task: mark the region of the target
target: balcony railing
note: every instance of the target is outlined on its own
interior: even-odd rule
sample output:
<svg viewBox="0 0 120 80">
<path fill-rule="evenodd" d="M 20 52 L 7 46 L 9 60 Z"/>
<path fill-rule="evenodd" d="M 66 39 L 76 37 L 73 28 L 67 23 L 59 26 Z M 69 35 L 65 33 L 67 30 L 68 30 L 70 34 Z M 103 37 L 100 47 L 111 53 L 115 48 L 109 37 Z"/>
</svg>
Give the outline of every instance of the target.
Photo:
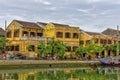
<svg viewBox="0 0 120 80">
<path fill-rule="evenodd" d="M 36 37 L 38 38 L 34 37 L 30 37 L 24 36 L 20 38 L 22 39 L 20 40 L 38 40 L 43 41 L 47 40 L 48 41 L 53 39 L 54 38 L 50 38 L 46 37 L 48 38 L 42 37 Z"/>
<path fill-rule="evenodd" d="M 29 38 L 27 36 L 23 36 L 22 35 L 21 40 L 27 40 Z"/>
</svg>

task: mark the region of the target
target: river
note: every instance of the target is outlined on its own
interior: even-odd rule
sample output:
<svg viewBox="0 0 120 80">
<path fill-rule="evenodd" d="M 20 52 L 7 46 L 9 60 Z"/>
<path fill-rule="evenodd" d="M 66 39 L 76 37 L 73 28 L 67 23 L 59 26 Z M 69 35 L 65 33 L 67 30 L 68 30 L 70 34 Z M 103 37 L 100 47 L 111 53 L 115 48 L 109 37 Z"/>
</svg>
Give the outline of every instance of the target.
<svg viewBox="0 0 120 80">
<path fill-rule="evenodd" d="M 118 67 L 99 67 L 95 68 L 87 67 L 77 67 L 73 68 L 75 67 L 69 68 L 70 67 L 64 68 L 43 68 L 35 67 L 37 68 L 33 68 L 27 69 L 28 68 L 22 69 L 24 68 L 20 69 L 22 68 L 14 69 L 1 69 L 0 72 L 0 80 L 120 80 L 119 78 L 120 74 L 120 68 Z"/>
</svg>

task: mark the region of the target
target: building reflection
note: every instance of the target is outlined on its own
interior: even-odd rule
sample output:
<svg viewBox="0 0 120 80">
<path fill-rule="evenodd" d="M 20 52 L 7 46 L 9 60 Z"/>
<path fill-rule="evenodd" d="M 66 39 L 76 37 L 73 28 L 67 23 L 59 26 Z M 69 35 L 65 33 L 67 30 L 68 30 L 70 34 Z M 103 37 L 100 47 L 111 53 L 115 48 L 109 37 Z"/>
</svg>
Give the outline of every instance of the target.
<svg viewBox="0 0 120 80">
<path fill-rule="evenodd" d="M 9 72 L 0 73 L 0 80 L 120 80 L 119 78 L 120 74 L 120 69 L 118 68 L 98 68 L 94 69 L 90 68 L 72 69 L 68 69 L 70 68 L 66 69 L 62 69 L 64 70 L 60 69 L 61 70 L 57 69 L 52 69 L 38 70 L 34 70 L 30 71 L 32 70 L 24 71 L 24 69 L 22 73 L 22 71 L 17 72 L 15 71 L 14 73 L 14 70 L 8 73 Z"/>
</svg>

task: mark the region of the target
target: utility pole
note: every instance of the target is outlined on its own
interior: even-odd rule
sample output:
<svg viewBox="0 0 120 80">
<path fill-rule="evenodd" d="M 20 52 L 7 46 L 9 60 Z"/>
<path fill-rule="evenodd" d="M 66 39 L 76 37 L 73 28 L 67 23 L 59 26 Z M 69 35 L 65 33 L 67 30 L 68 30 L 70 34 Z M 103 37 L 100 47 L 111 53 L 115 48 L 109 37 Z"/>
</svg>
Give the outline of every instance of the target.
<svg viewBox="0 0 120 80">
<path fill-rule="evenodd" d="M 117 26 L 117 55 L 119 55 L 119 26 Z"/>
</svg>

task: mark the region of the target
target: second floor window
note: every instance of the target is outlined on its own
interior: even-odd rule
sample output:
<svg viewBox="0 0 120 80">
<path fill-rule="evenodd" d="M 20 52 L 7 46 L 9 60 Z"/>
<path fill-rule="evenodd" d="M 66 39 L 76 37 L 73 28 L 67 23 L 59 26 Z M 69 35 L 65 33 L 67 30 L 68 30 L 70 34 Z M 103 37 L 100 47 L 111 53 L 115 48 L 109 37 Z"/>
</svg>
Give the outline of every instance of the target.
<svg viewBox="0 0 120 80">
<path fill-rule="evenodd" d="M 42 37 L 43 35 L 43 33 L 37 33 L 37 37 Z"/>
<path fill-rule="evenodd" d="M 107 42 L 107 40 L 103 39 L 101 39 L 100 42 L 102 44 L 106 44 Z"/>
<path fill-rule="evenodd" d="M 15 29 L 17 30 L 14 30 L 14 37 L 19 37 L 19 29 Z"/>
<path fill-rule="evenodd" d="M 112 44 L 112 41 L 110 40 L 108 40 L 108 44 Z"/>
<path fill-rule="evenodd" d="M 63 32 L 57 32 L 56 37 L 59 38 L 63 38 Z"/>
<path fill-rule="evenodd" d="M 73 33 L 73 38 L 78 38 L 78 33 Z"/>
<path fill-rule="evenodd" d="M 65 33 L 65 38 L 70 38 L 71 36 L 72 35 L 68 32 Z"/>
<path fill-rule="evenodd" d="M 28 37 L 28 32 L 27 31 L 23 31 L 23 37 Z"/>
<path fill-rule="evenodd" d="M 34 32 L 30 32 L 30 37 L 35 37 L 35 33 Z"/>
<path fill-rule="evenodd" d="M 10 38 L 11 36 L 11 31 L 8 31 L 7 33 L 7 37 Z"/>
</svg>

